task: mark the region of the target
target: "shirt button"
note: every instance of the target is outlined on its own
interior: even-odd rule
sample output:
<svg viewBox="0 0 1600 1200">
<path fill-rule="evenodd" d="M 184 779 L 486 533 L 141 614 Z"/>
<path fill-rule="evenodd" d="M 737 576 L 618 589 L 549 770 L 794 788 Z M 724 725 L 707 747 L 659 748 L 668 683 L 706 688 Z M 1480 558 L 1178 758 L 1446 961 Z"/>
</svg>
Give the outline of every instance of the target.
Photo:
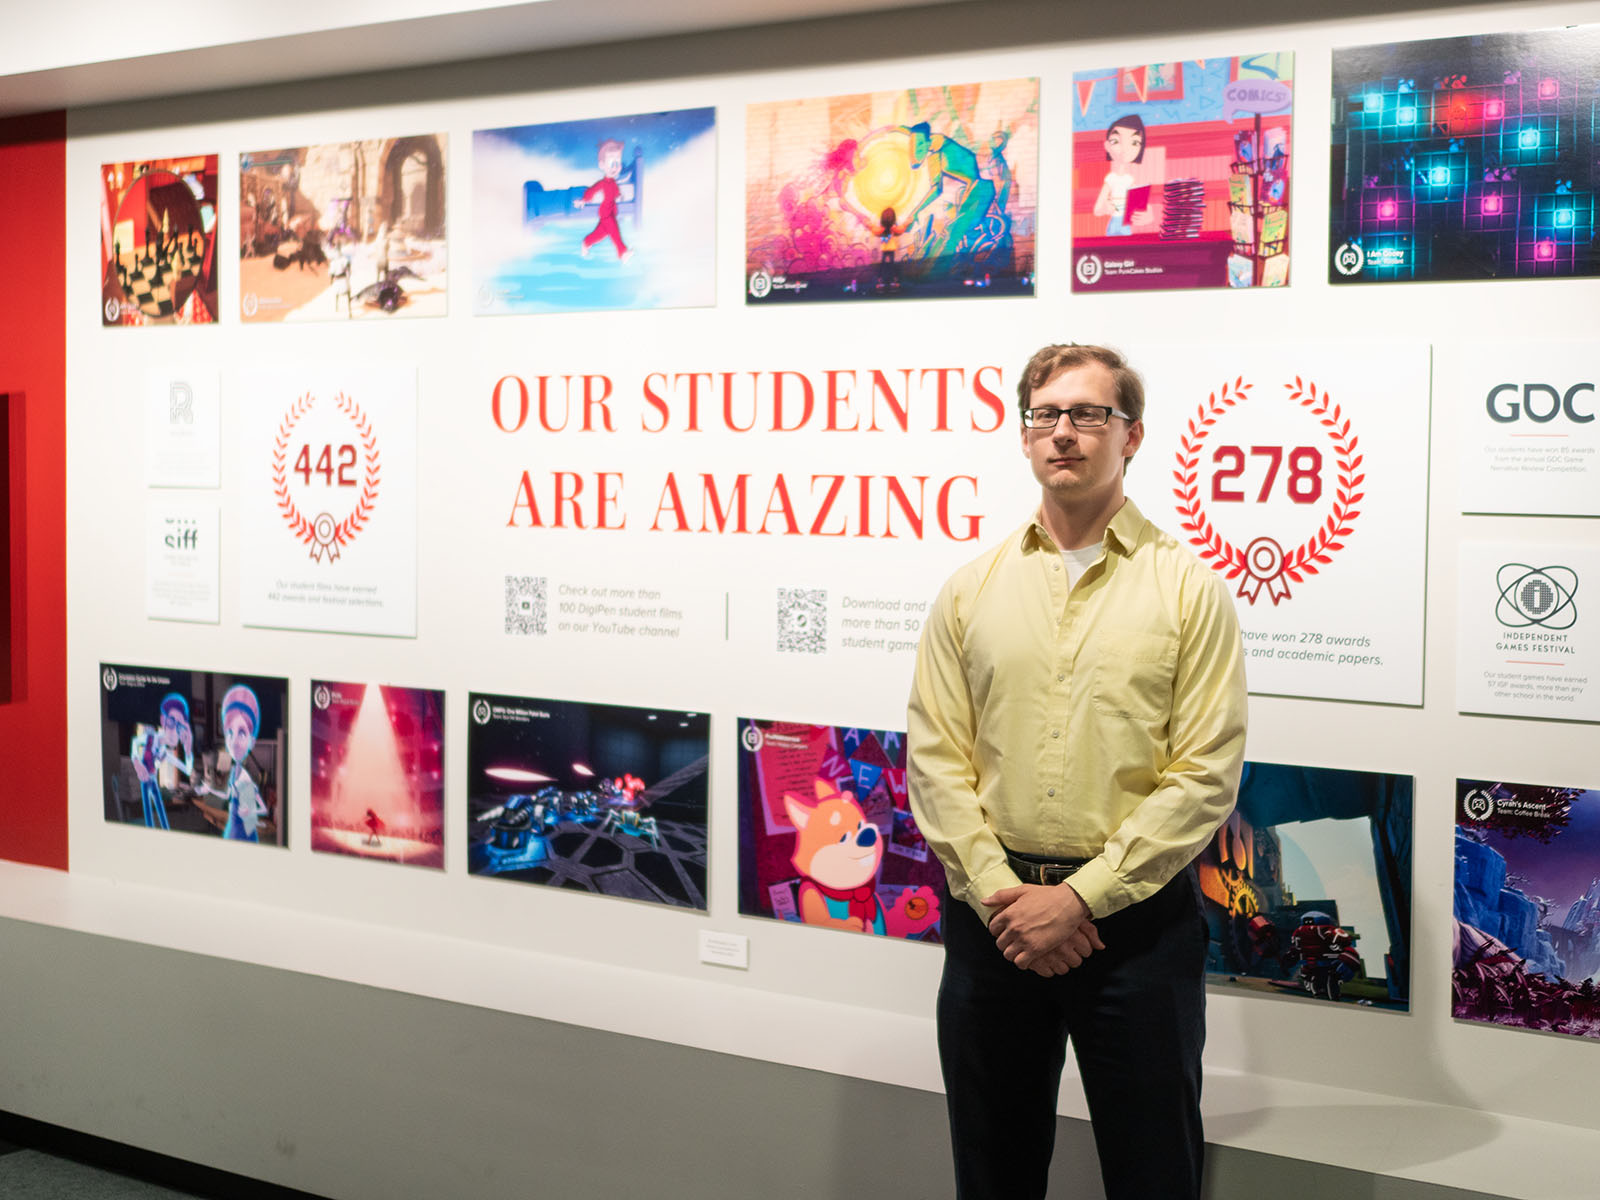
<svg viewBox="0 0 1600 1200">
<path fill-rule="evenodd" d="M 1064 673 L 1058 673 L 1057 678 L 1058 681 L 1064 681 L 1065 677 Z"/>
<path fill-rule="evenodd" d="M 1060 730 L 1052 730 L 1051 735 L 1054 738 L 1059 738 L 1060 734 Z"/>
<path fill-rule="evenodd" d="M 1054 563 L 1052 566 L 1052 570 L 1057 572 L 1061 569 L 1061 565 L 1058 563 Z"/>
<path fill-rule="evenodd" d="M 1056 789 L 1052 787 L 1047 789 L 1047 795 L 1054 797 Z"/>
</svg>

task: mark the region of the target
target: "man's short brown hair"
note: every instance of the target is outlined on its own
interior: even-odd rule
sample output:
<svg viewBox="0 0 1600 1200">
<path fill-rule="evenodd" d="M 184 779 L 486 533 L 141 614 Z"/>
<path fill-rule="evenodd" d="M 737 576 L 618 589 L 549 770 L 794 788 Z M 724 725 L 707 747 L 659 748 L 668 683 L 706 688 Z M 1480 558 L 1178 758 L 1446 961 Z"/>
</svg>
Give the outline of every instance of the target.
<svg viewBox="0 0 1600 1200">
<path fill-rule="evenodd" d="M 1132 420 L 1141 420 L 1145 404 L 1143 380 L 1118 352 L 1103 346 L 1066 343 L 1045 346 L 1035 353 L 1024 368 L 1018 384 L 1019 417 L 1031 407 L 1031 397 L 1034 390 L 1045 385 L 1061 371 L 1095 363 L 1105 366 L 1112 374 L 1118 407 Z"/>
</svg>

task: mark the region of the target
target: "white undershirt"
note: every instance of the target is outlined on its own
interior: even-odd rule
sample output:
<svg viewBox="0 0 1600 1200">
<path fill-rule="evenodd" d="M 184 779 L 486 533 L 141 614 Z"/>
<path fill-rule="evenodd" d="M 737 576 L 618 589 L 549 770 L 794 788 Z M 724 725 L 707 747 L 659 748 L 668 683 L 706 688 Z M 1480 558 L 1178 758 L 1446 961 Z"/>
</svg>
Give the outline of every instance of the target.
<svg viewBox="0 0 1600 1200">
<path fill-rule="evenodd" d="M 1085 571 L 1099 559 L 1103 551 L 1103 545 L 1099 542 L 1084 548 L 1075 550 L 1061 550 L 1060 553 L 1068 571 L 1069 590 L 1074 587 Z"/>
</svg>

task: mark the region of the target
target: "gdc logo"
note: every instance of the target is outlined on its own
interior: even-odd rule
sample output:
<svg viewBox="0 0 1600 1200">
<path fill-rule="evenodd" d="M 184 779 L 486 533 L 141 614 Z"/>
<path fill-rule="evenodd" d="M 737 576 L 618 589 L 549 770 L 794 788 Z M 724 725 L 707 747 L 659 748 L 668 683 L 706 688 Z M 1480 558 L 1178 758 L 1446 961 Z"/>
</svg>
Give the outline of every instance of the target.
<svg viewBox="0 0 1600 1200">
<path fill-rule="evenodd" d="M 1503 383 L 1489 390 L 1486 399 L 1486 407 L 1489 417 L 1498 423 L 1512 423 L 1524 416 L 1537 423 L 1547 423 L 1564 414 L 1567 420 L 1577 423 L 1588 423 L 1596 420 L 1593 412 L 1579 413 L 1574 400 L 1581 392 L 1595 393 L 1594 383 L 1583 382 L 1572 385 L 1563 393 L 1552 386 L 1540 383 L 1517 384 Z"/>
</svg>

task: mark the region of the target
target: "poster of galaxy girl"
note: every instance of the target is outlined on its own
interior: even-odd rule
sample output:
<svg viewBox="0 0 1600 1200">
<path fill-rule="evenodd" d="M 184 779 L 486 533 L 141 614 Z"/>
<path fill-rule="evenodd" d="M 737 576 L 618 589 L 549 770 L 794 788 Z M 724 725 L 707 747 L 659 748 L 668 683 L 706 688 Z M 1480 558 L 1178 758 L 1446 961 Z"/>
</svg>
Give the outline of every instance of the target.
<svg viewBox="0 0 1600 1200">
<path fill-rule="evenodd" d="M 1237 807 L 1196 861 L 1210 936 L 1207 969 L 1210 983 L 1262 993 L 1397 1010 L 1408 1010 L 1412 895 L 1413 777 L 1380 773 L 1251 762 L 1244 765 Z"/>
<path fill-rule="evenodd" d="M 442 316 L 447 312 L 446 177 L 446 135 L 431 134 L 253 151 L 240 155 L 240 311 L 244 322 L 342 320 L 396 316 Z"/>
<path fill-rule="evenodd" d="M 905 736 L 903 732 L 743 718 L 739 724 L 740 912 L 833 929 L 930 942 L 940 941 L 940 892 L 945 873 L 918 830 L 909 807 L 905 773 Z"/>
<path fill-rule="evenodd" d="M 475 131 L 473 137 L 474 313 L 478 315 L 608 309 L 640 309 L 710 306 L 715 300 L 714 254 L 716 158 L 715 109 L 699 108 Z"/>
<path fill-rule="evenodd" d="M 103 326 L 169 324 L 196 325 L 217 321 L 217 267 L 216 256 L 218 155 L 105 164 L 101 169 L 100 249 L 102 322 Z"/>
<path fill-rule="evenodd" d="M 1452 1013 L 1455 1018 L 1600 1039 L 1600 1000 L 1596 980 L 1600 973 L 1600 789 L 1457 779 L 1456 804 Z"/>
<path fill-rule="evenodd" d="M 1283 286 L 1289 281 L 1288 231 L 1294 70 L 1292 53 L 1277 53 L 1131 65 L 1075 73 L 1072 197 L 1073 290 L 1095 292 L 1160 289 Z"/>
<path fill-rule="evenodd" d="M 1039 91 L 1037 79 L 1030 78 L 751 104 L 746 113 L 746 302 L 765 303 L 945 296 L 1033 295 L 1035 269 Z"/>
<path fill-rule="evenodd" d="M 468 703 L 468 872 L 701 911 L 706 910 L 707 772 L 709 757 L 709 716 L 696 712 L 472 693 Z"/>
<path fill-rule="evenodd" d="M 1600 83 L 1600 25 L 1359 47 L 1333 50 L 1329 281 L 1335 283 L 1571 277 L 1600 275 L 1600 251 L 1595 242 L 1596 156 L 1595 92 Z"/>
<path fill-rule="evenodd" d="M 313 680 L 311 687 L 311 834 L 313 851 L 443 869 L 443 692 L 425 689 Z"/>
<path fill-rule="evenodd" d="M 220 837 L 232 841 L 286 846 L 285 814 L 287 681 L 281 678 L 176 669 L 101 664 L 102 772 L 106 821 Z"/>
</svg>

